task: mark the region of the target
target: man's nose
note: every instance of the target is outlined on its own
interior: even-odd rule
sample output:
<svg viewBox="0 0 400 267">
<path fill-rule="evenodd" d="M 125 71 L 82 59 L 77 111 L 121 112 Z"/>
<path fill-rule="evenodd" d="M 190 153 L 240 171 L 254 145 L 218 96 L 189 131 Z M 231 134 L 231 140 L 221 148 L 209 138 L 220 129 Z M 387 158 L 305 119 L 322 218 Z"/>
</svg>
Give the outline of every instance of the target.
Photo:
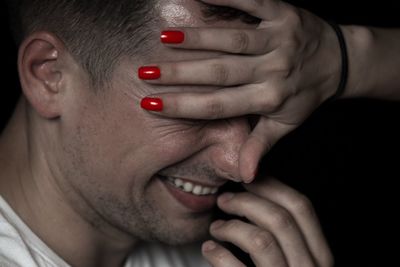
<svg viewBox="0 0 400 267">
<path fill-rule="evenodd" d="M 239 156 L 241 147 L 248 137 L 250 130 L 249 122 L 247 118 L 242 117 L 232 119 L 215 121 L 210 124 L 207 130 L 207 137 L 209 146 L 203 151 L 209 163 L 214 169 L 219 176 L 235 181 L 241 181 L 242 179 L 239 172 Z"/>
</svg>

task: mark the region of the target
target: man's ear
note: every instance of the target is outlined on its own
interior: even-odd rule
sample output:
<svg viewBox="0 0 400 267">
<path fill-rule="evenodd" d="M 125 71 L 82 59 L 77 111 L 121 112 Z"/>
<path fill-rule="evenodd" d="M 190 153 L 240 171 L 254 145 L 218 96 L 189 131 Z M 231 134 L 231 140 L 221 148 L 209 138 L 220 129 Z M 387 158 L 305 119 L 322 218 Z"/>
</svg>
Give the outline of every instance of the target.
<svg viewBox="0 0 400 267">
<path fill-rule="evenodd" d="M 67 52 L 63 42 L 53 34 L 48 32 L 35 32 L 25 39 L 19 48 L 18 61 L 18 67 L 22 89 L 25 96 L 35 110 L 42 116 L 49 119 L 58 117 L 60 115 L 62 90 L 63 69 L 62 54 Z"/>
</svg>

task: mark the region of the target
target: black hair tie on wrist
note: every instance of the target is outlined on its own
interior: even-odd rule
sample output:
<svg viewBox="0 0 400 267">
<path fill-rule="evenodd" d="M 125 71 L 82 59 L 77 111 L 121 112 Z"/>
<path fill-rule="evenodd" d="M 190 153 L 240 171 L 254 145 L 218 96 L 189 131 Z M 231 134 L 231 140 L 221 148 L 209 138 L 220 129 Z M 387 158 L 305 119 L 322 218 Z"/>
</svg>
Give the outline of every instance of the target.
<svg viewBox="0 0 400 267">
<path fill-rule="evenodd" d="M 333 22 L 329 21 L 328 20 L 329 25 L 333 28 L 337 36 L 339 42 L 341 53 L 341 75 L 340 82 L 338 88 L 336 92 L 329 100 L 330 101 L 336 100 L 338 98 L 344 93 L 347 84 L 348 76 L 348 56 L 346 44 L 344 36 L 342 31 L 339 25 Z"/>
</svg>

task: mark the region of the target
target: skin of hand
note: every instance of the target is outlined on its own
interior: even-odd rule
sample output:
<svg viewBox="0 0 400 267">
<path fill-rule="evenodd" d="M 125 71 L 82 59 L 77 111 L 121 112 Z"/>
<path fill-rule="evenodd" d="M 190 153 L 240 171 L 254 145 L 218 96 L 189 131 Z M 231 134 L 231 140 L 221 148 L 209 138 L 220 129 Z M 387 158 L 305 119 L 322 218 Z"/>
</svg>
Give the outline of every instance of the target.
<svg viewBox="0 0 400 267">
<path fill-rule="evenodd" d="M 210 232 L 213 237 L 218 240 L 232 243 L 250 255 L 253 262 L 257 267 L 269 266 L 280 267 L 308 266 L 329 267 L 333 266 L 333 257 L 323 234 L 317 217 L 309 200 L 303 195 L 273 178 L 268 178 L 245 186 L 248 192 L 238 193 L 225 193 L 218 198 L 218 205 L 224 212 L 247 218 L 249 222 L 235 219 L 227 221 L 217 220 L 210 227 Z M 228 267 L 245 266 L 231 252 L 216 242 L 209 240 L 202 245 L 202 253 L 213 267 Z"/>
<path fill-rule="evenodd" d="M 222 52 L 214 58 L 200 60 L 149 64 L 149 66 L 157 66 L 161 73 L 159 77 L 145 81 L 154 84 L 177 85 L 213 85 L 221 88 L 217 90 L 201 92 L 169 93 L 150 95 L 151 99 L 162 103 L 162 109 L 153 110 L 160 115 L 169 117 L 211 120 L 252 115 L 257 115 L 259 119 L 241 148 L 238 169 L 242 180 L 249 183 L 254 179 L 260 158 L 282 137 L 300 125 L 314 110 L 335 93 L 339 84 L 341 63 L 339 45 L 336 35 L 329 24 L 307 11 L 277 0 L 244 1 L 238 0 L 203 0 L 204 3 L 232 7 L 243 11 L 262 20 L 257 28 L 247 29 L 215 28 L 176 28 L 172 30 L 184 35 L 180 43 L 165 44 L 171 48 L 180 49 L 208 50 Z"/>
</svg>

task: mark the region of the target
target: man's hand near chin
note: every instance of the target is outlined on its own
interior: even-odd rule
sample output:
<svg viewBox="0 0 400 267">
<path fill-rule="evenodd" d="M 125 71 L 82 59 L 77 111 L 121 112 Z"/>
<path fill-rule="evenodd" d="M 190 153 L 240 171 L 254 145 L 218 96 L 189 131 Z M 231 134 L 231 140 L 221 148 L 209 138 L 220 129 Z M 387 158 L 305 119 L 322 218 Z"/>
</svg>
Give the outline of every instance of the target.
<svg viewBox="0 0 400 267">
<path fill-rule="evenodd" d="M 322 231 L 319 221 L 309 200 L 303 195 L 273 178 L 269 178 L 244 186 L 248 191 L 234 194 L 226 193 L 220 196 L 218 200 L 218 205 L 224 212 L 246 218 L 246 222 L 235 219 L 227 221 L 217 220 L 210 227 L 210 233 L 215 239 L 225 242 L 230 242 L 248 254 L 257 267 L 271 266 L 276 267 L 292 267 L 296 266 L 319 267 L 333 267 L 333 257 Z M 225 267 L 245 266 L 233 254 L 221 245 L 213 241 L 208 241 L 203 244 L 203 255 L 213 267 Z"/>
</svg>

